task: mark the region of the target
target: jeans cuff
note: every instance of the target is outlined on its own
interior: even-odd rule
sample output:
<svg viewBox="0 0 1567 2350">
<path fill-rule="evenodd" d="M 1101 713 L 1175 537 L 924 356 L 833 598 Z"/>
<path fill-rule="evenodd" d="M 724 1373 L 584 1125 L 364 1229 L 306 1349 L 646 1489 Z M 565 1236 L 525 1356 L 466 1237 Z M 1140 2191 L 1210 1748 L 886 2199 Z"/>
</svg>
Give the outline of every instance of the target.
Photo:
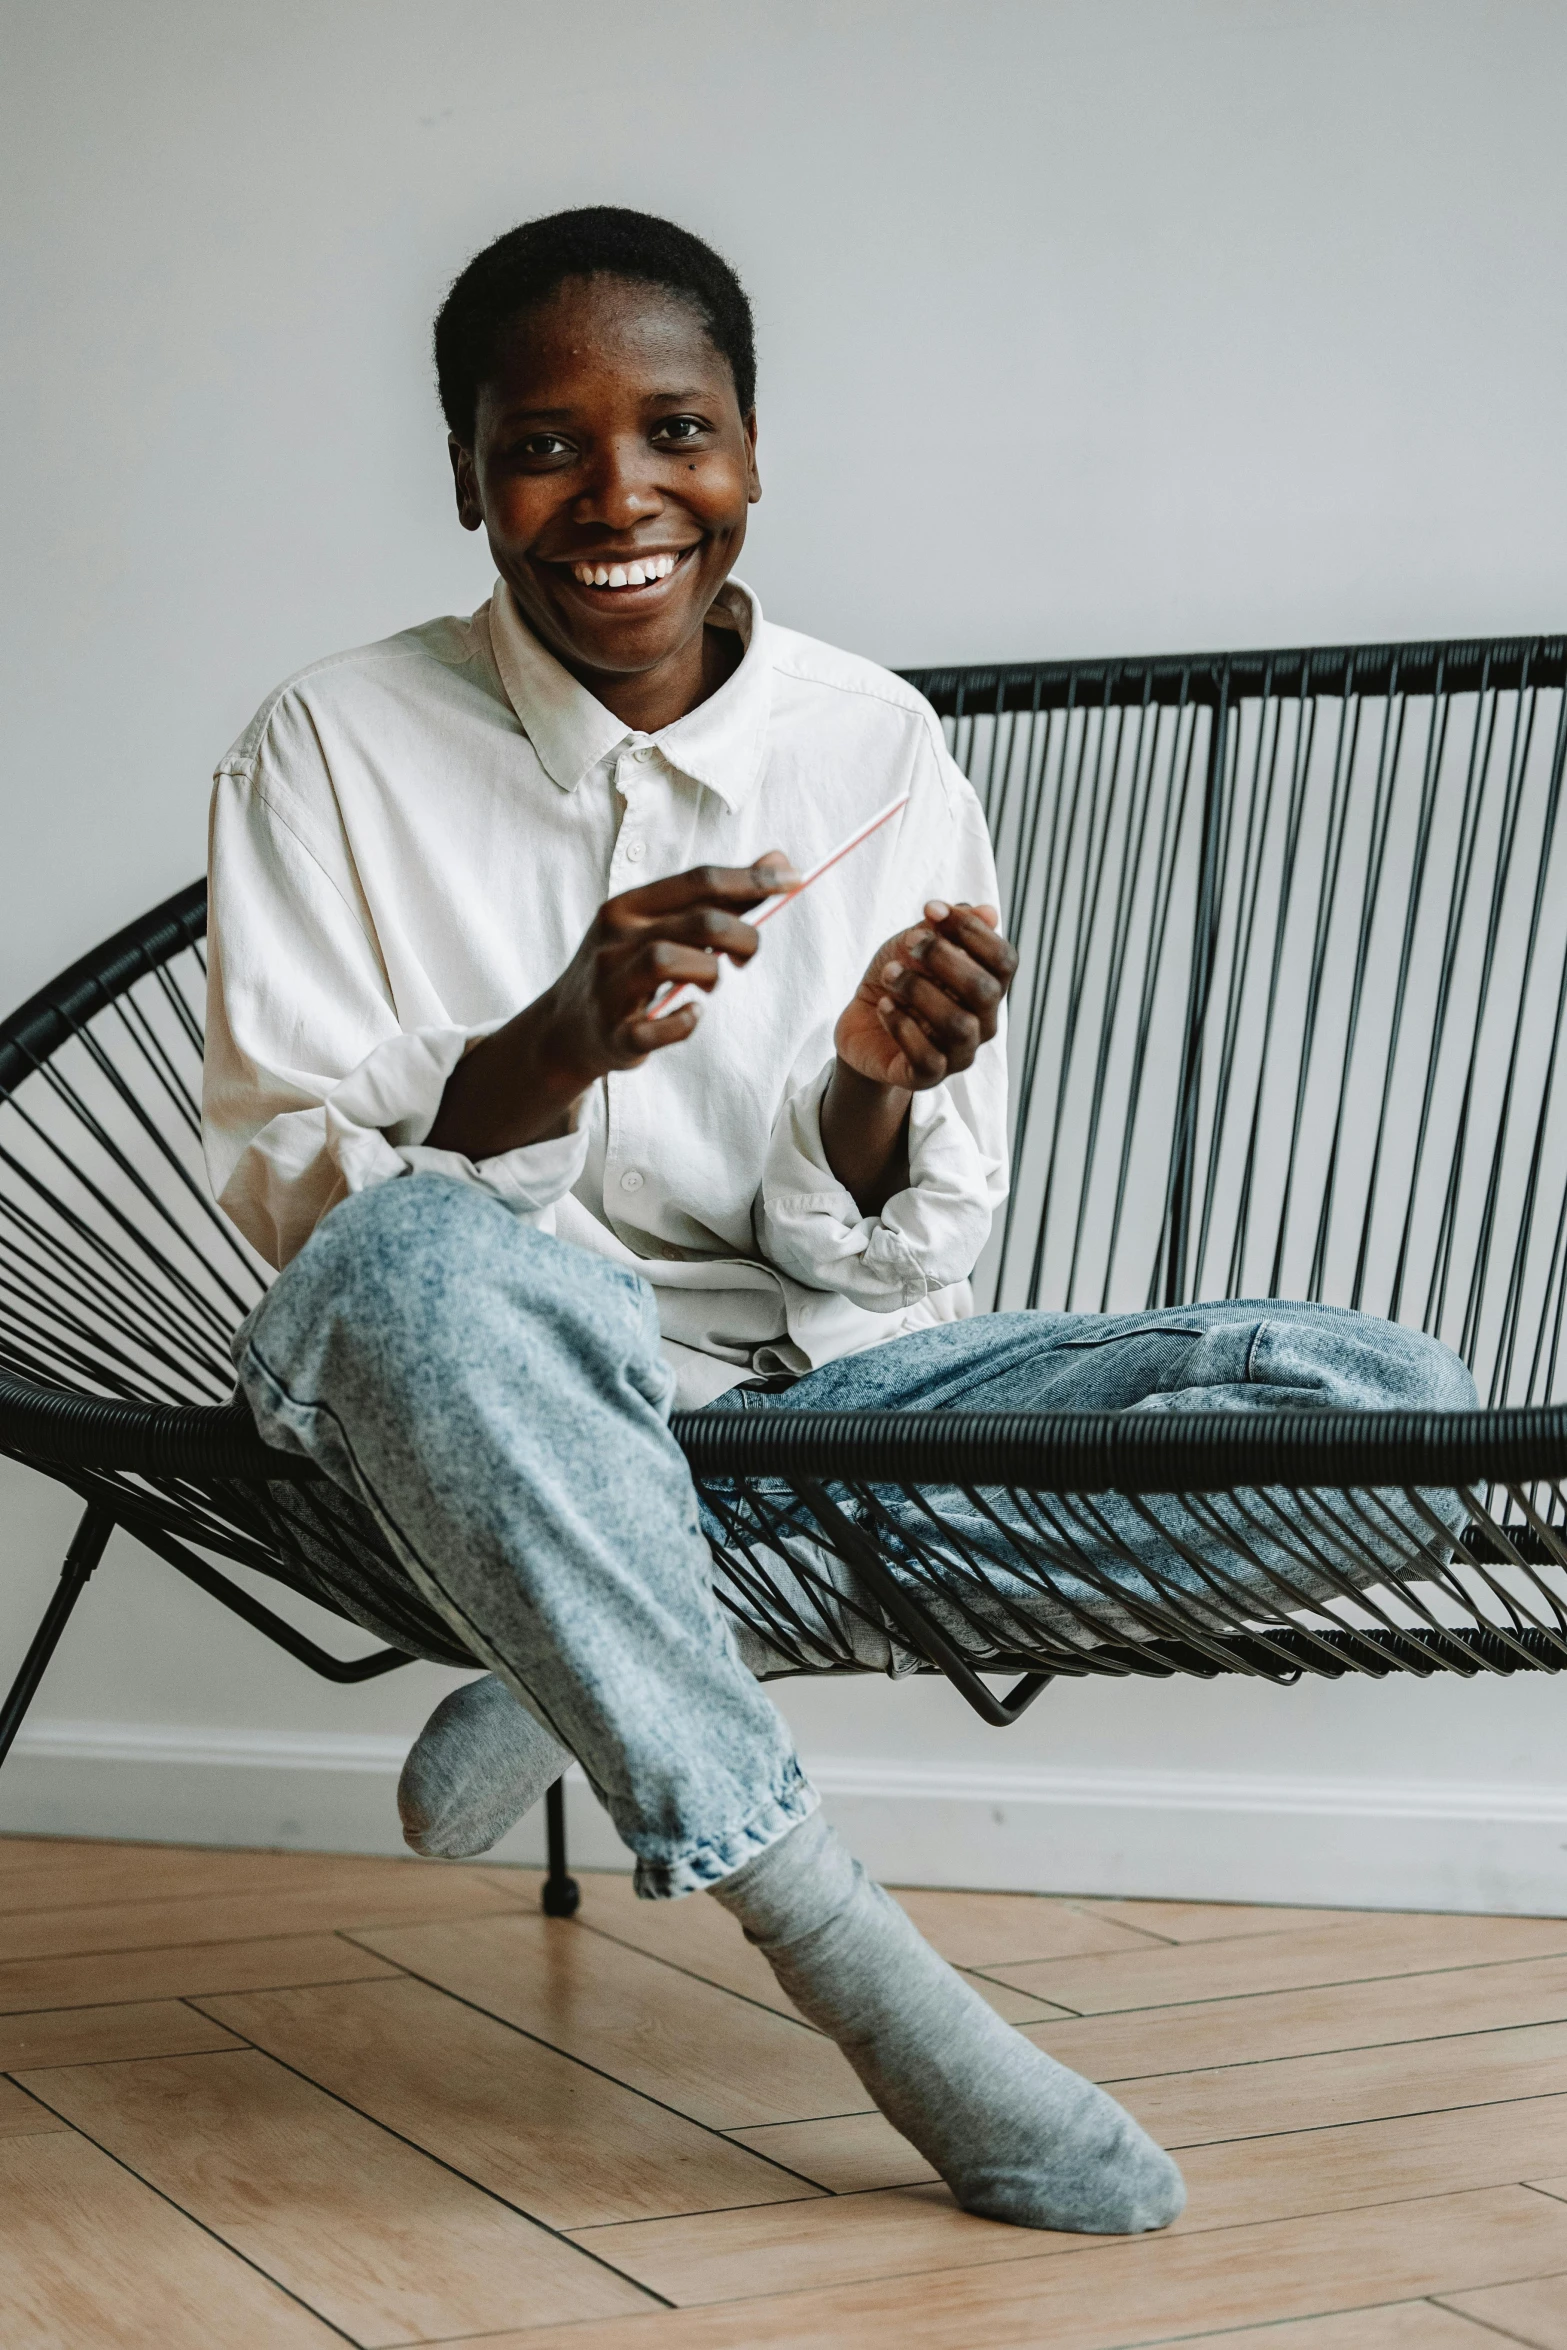
<svg viewBox="0 0 1567 2350">
<path fill-rule="evenodd" d="M 661 1857 L 638 1855 L 633 1880 L 635 1893 L 641 1898 L 668 1899 L 707 1889 L 726 1878 L 792 1830 L 820 1807 L 820 1797 L 791 1755 L 780 1786 L 739 1829 Z"/>
</svg>

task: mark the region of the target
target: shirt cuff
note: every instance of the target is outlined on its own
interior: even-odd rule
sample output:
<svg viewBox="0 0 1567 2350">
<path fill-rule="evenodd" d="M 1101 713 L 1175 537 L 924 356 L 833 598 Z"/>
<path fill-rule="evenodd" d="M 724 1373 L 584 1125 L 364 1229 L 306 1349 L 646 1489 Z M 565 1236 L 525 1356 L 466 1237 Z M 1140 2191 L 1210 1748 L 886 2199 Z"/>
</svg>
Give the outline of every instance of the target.
<svg viewBox="0 0 1567 2350">
<path fill-rule="evenodd" d="M 895 1311 L 968 1279 L 989 1235 L 992 1209 L 987 1161 L 944 1085 L 914 1095 L 909 1113 L 909 1186 L 888 1199 L 877 1217 L 864 1217 L 852 1195 L 831 1172 L 821 1139 L 820 1106 L 834 1066 L 830 1061 L 815 1079 L 785 1102 L 774 1127 L 755 1217 L 758 1243 L 766 1259 L 806 1287 L 835 1292 L 876 1313 Z"/>
<path fill-rule="evenodd" d="M 573 1187 L 585 1167 L 589 1139 L 586 1127 L 476 1161 L 456 1151 L 430 1147 L 423 1142 L 435 1121 L 446 1084 L 467 1049 L 501 1024 L 495 1021 L 475 1028 L 435 1028 L 401 1033 L 382 1042 L 325 1097 L 327 1149 L 351 1193 L 412 1172 L 436 1172 L 491 1192 L 527 1219 L 539 1218 Z"/>
</svg>

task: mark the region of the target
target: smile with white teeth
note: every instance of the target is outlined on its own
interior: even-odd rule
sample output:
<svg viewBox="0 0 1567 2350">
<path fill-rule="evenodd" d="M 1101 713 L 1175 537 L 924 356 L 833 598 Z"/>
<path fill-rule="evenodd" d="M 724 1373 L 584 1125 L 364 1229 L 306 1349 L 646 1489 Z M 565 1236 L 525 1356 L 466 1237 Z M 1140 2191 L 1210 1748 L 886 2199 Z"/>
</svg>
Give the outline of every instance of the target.
<svg viewBox="0 0 1567 2350">
<path fill-rule="evenodd" d="M 580 562 L 572 565 L 573 577 L 583 586 L 618 589 L 652 584 L 671 576 L 680 558 L 677 554 L 664 553 L 621 564 L 613 564 Z"/>
</svg>

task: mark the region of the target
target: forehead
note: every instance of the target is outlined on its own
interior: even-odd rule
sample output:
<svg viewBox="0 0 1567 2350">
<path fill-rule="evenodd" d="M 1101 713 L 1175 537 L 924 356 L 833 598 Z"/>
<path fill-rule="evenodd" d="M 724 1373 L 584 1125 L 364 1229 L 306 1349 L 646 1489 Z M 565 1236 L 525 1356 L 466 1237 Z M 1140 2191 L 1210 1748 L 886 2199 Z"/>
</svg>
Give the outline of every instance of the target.
<svg viewBox="0 0 1567 2350">
<path fill-rule="evenodd" d="M 528 404 L 558 406 L 619 394 L 642 398 L 697 389 L 734 401 L 733 378 L 726 358 L 715 348 L 696 304 L 665 287 L 606 275 L 566 279 L 550 296 L 517 316 L 497 337 L 481 390 L 481 404 L 509 408 Z"/>
</svg>

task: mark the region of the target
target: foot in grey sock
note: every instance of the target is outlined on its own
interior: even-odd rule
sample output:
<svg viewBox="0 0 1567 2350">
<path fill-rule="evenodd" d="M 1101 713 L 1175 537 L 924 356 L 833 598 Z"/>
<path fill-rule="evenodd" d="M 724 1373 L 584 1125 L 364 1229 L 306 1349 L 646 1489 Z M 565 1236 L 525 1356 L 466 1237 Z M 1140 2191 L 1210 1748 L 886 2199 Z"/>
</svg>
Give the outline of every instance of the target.
<svg viewBox="0 0 1567 2350">
<path fill-rule="evenodd" d="M 489 1850 L 510 1827 L 539 1801 L 572 1759 L 496 1676 L 487 1676 L 456 1689 L 436 1708 L 408 1755 L 399 1781 L 398 1802 L 405 1841 L 420 1854 L 457 1858 L 475 1856 Z"/>
<path fill-rule="evenodd" d="M 1046 2229 L 1128 2234 L 1166 2226 L 1184 2208 L 1185 2188 L 1176 2165 L 1104 2091 L 1049 2058 L 1000 2019 L 977 1992 L 927 1945 L 904 1912 L 868 1877 L 818 1812 L 711 1890 L 767 1956 L 777 1978 L 802 2015 L 836 2041 L 882 2112 L 940 2173 L 964 2208 L 997 2220 Z"/>
</svg>

